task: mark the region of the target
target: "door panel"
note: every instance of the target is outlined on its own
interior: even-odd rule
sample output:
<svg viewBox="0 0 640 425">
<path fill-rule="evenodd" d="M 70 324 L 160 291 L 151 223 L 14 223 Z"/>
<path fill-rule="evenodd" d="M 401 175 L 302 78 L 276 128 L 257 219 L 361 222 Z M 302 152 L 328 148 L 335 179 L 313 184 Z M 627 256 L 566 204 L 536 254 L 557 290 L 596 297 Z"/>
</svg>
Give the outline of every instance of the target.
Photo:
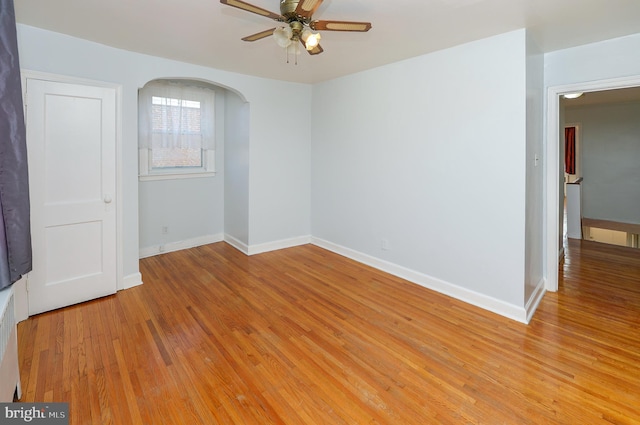
<svg viewBox="0 0 640 425">
<path fill-rule="evenodd" d="M 114 293 L 116 289 L 116 227 L 115 184 L 116 110 L 114 89 L 34 79 L 27 79 L 27 112 L 26 117 L 32 218 L 33 270 L 29 276 L 29 313 L 34 314 Z"/>
</svg>

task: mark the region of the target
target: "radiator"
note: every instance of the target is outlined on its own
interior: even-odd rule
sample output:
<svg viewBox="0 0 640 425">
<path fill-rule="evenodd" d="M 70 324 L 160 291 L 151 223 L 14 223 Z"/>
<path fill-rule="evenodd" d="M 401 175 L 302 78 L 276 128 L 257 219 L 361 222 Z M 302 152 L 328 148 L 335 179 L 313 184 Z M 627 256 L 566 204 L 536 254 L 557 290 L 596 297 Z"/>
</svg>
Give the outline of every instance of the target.
<svg viewBox="0 0 640 425">
<path fill-rule="evenodd" d="M 14 309 L 14 302 L 13 289 L 10 288 L 0 291 L 0 402 L 12 402 L 16 393 L 19 399 L 21 395 L 17 345 L 17 333 Z"/>
</svg>

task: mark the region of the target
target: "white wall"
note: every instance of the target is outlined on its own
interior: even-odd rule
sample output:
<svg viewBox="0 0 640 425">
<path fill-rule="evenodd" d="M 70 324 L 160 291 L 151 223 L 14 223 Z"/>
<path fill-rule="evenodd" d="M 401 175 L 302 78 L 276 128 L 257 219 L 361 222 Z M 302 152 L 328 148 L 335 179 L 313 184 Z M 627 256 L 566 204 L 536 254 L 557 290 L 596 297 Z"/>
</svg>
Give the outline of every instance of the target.
<svg viewBox="0 0 640 425">
<path fill-rule="evenodd" d="M 557 51 L 545 54 L 545 86 L 549 87 L 612 79 L 640 75 L 640 57 L 637 53 L 640 49 L 640 34 L 628 36 Z"/>
<path fill-rule="evenodd" d="M 312 143 L 312 234 L 320 243 L 345 252 L 355 252 L 419 273 L 425 283 L 511 317 L 522 315 L 524 302 L 525 246 L 526 77 L 526 32 L 520 30 L 319 84 L 314 85 Z M 382 239 L 388 241 L 388 250 L 381 249 Z"/>
<path fill-rule="evenodd" d="M 565 118 L 570 122 L 581 123 L 581 136 L 580 151 L 582 158 L 582 175 L 584 179 L 582 186 L 582 199 L 583 217 L 640 224 L 640 102 L 594 105 L 578 107 L 565 107 Z"/>
<path fill-rule="evenodd" d="M 139 228 L 138 213 L 137 108 L 137 90 L 149 81 L 160 78 L 187 78 L 208 81 L 239 93 L 251 106 L 251 117 L 248 130 L 251 150 L 258 153 L 251 156 L 249 188 L 250 243 L 259 243 L 309 235 L 309 139 L 311 86 L 257 78 L 129 52 L 64 35 L 24 25 L 17 25 L 21 68 L 30 70 L 116 83 L 122 85 L 122 136 L 123 148 L 121 153 L 123 209 L 123 268 L 125 277 L 138 274 Z"/>
<path fill-rule="evenodd" d="M 224 225 L 227 240 L 241 248 L 247 249 L 249 242 L 249 150 L 250 139 L 247 123 L 250 118 L 249 104 L 235 94 L 229 93 L 225 104 L 227 111 L 225 115 L 225 152 Z"/>
<path fill-rule="evenodd" d="M 525 289 L 524 300 L 528 315 L 532 314 L 544 291 L 544 263 L 543 259 L 544 227 L 544 178 L 543 155 L 544 151 L 543 138 L 543 117 L 544 57 L 541 50 L 528 33 L 527 38 L 527 90 L 526 98 L 527 128 L 526 169 L 526 238 L 525 261 Z"/>
<path fill-rule="evenodd" d="M 297 85 L 272 82 L 264 85 L 263 92 L 268 100 L 264 102 L 251 102 L 250 109 L 252 126 L 250 136 L 251 144 L 250 149 L 249 243 L 250 247 L 268 244 L 276 241 L 300 238 L 307 241 L 310 234 L 310 168 L 311 118 L 310 109 L 312 88 L 308 85 Z M 286 96 L 287 91 L 294 95 Z"/>
<path fill-rule="evenodd" d="M 227 90 L 216 86 L 210 86 L 216 90 L 215 101 L 216 121 L 214 126 L 216 143 L 215 158 L 216 175 L 202 178 L 195 178 L 143 181 L 139 182 L 139 241 L 141 257 L 152 255 L 168 250 L 181 249 L 206 243 L 222 240 L 224 233 L 224 179 L 225 115 L 226 111 L 225 102 Z M 163 228 L 169 230 L 163 234 Z M 248 119 L 244 124 L 248 126 Z"/>
<path fill-rule="evenodd" d="M 139 182 L 139 204 L 140 250 L 141 256 L 153 255 L 166 250 L 173 246 L 180 247 L 182 243 L 194 242 L 210 238 L 222 239 L 224 218 L 223 214 L 224 198 L 222 173 L 214 177 Z M 164 226 L 169 230 L 165 235 L 161 230 Z M 222 151 L 216 154 L 222 156 Z"/>
</svg>

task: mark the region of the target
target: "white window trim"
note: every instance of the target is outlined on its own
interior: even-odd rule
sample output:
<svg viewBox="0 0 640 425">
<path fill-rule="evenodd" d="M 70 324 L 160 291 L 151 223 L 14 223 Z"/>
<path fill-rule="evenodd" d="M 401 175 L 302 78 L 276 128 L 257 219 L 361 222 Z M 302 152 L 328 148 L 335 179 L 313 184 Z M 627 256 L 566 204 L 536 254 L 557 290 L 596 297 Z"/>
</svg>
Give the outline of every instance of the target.
<svg viewBox="0 0 640 425">
<path fill-rule="evenodd" d="M 176 179 L 193 178 L 212 177 L 216 175 L 215 168 L 215 150 L 203 150 L 203 167 L 188 167 L 177 169 L 168 168 L 162 169 L 151 169 L 150 158 L 150 148 L 139 149 L 139 180 L 144 181 L 163 180 Z"/>
<path fill-rule="evenodd" d="M 210 148 L 202 147 L 202 167 L 194 167 L 156 168 L 152 167 L 151 158 L 151 148 L 143 147 L 139 147 L 139 181 L 165 180 L 176 179 L 193 178 L 212 177 L 216 175 L 215 168 L 216 163 L 215 158 L 215 135 L 211 135 L 214 144 Z M 215 91 L 213 96 L 206 100 L 212 111 L 215 111 Z M 201 95 L 196 94 L 195 96 L 200 102 L 205 101 Z M 190 97 L 195 97 L 192 93 Z"/>
</svg>

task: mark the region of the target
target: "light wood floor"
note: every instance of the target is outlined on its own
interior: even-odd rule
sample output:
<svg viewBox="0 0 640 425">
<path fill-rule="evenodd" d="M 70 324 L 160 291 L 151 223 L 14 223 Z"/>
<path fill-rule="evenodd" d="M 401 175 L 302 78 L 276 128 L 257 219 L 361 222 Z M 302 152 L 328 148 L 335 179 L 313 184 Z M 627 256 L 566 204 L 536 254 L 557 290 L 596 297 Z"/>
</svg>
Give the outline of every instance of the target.
<svg viewBox="0 0 640 425">
<path fill-rule="evenodd" d="M 640 423 L 640 252 L 586 241 L 571 243 L 561 271 L 560 292 L 546 295 L 531 323 L 527 326 L 446 297 L 310 245 L 247 257 L 223 242 L 141 260 L 144 285 L 102 299 L 32 317 L 19 325 L 19 345 L 24 401 L 69 401 L 71 424 L 467 424 L 623 424 Z"/>
</svg>

